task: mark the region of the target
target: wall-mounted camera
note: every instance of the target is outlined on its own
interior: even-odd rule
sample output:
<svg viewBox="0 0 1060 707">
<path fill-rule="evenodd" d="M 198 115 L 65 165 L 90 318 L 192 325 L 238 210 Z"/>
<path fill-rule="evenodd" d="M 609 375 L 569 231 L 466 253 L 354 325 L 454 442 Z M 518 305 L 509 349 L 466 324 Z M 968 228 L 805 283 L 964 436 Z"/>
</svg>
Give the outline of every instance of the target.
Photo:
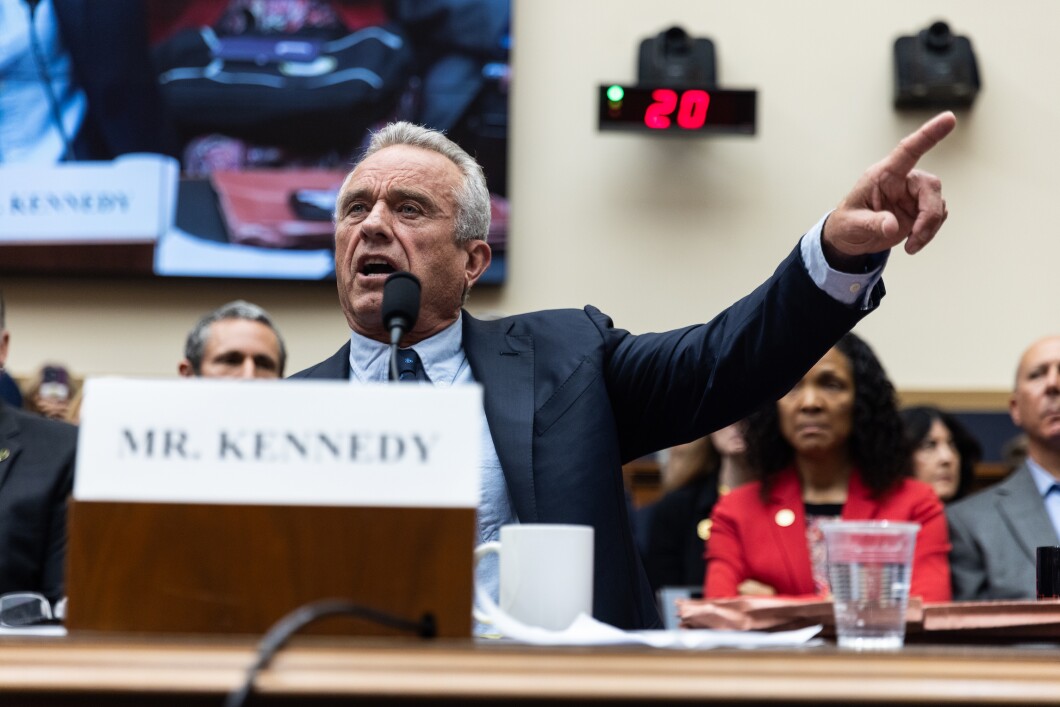
<svg viewBox="0 0 1060 707">
<path fill-rule="evenodd" d="M 970 40 L 966 37 L 953 34 L 947 22 L 937 21 L 914 36 L 899 37 L 895 42 L 894 106 L 898 109 L 957 109 L 970 108 L 981 86 L 976 59 Z"/>
</svg>

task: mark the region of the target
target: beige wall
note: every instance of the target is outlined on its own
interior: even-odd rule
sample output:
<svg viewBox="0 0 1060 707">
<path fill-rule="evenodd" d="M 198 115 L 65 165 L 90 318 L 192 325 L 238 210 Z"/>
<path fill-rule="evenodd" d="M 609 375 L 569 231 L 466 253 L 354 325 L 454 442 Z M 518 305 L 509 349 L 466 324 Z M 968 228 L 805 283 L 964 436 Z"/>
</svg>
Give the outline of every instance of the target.
<svg viewBox="0 0 1060 707">
<path fill-rule="evenodd" d="M 513 237 L 508 283 L 501 289 L 476 293 L 471 309 L 512 313 L 547 307 L 597 304 L 630 331 L 655 330 L 703 320 L 756 285 L 795 244 L 799 235 L 837 202 L 857 176 L 927 115 L 897 113 L 891 108 L 892 42 L 941 18 L 974 41 L 985 86 L 972 112 L 959 115 L 958 130 L 923 165 L 943 177 L 951 217 L 936 243 L 915 258 L 896 251 L 885 273 L 889 292 L 882 308 L 857 328 L 877 349 L 900 389 L 1005 389 L 1021 347 L 1043 333 L 1060 331 L 1060 281 L 1056 276 L 1060 239 L 1051 220 L 1057 204 L 1060 101 L 1058 90 L 1060 2 L 1023 0 L 1013 2 L 893 0 L 875 3 L 834 0 L 708 2 L 697 0 L 516 0 L 512 162 Z M 260 303 L 274 314 L 289 342 L 292 371 L 331 354 L 348 335 L 331 285 L 3 278 L 13 336 L 9 366 L 24 374 L 46 359 L 61 359 L 78 372 L 173 376 L 185 332 L 199 314 L 238 295 Z M 599 82 L 633 81 L 638 41 L 674 24 L 716 41 L 721 85 L 759 89 L 758 136 L 673 140 L 597 132 L 594 96 Z"/>
</svg>

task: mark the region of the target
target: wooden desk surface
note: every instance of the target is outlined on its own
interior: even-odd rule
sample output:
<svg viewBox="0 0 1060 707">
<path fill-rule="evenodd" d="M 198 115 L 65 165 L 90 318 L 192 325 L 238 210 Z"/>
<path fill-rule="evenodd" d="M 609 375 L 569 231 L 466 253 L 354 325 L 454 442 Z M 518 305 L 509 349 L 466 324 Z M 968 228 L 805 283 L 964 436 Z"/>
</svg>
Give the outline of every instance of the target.
<svg viewBox="0 0 1060 707">
<path fill-rule="evenodd" d="M 495 703 L 732 704 L 962 704 L 1027 705 L 1060 703 L 1060 646 L 1030 648 L 910 646 L 897 653 L 849 654 L 828 646 L 785 651 L 724 651 L 682 652 L 633 648 L 551 649 L 452 641 L 429 643 L 411 641 L 307 638 L 282 651 L 256 682 L 262 695 L 255 695 L 250 704 L 300 704 L 340 701 L 344 704 L 491 704 Z M 0 704 L 61 705 L 86 704 L 221 704 L 223 695 L 241 684 L 254 653 L 253 641 L 234 639 L 193 640 L 77 637 L 63 639 L 0 637 Z"/>
</svg>

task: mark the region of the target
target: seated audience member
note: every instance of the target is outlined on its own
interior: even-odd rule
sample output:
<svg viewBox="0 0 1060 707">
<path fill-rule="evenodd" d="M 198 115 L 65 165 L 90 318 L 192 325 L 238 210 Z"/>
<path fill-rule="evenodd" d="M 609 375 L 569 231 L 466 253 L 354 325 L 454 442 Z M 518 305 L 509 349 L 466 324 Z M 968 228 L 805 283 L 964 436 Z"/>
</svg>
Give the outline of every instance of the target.
<svg viewBox="0 0 1060 707">
<path fill-rule="evenodd" d="M 953 546 L 951 557 L 954 597 L 959 600 L 1015 599 L 1036 597 L 1036 547 L 1060 545 L 1060 379 L 1060 335 L 1038 340 L 1026 350 L 1019 363 L 1010 404 L 1010 413 L 1014 424 L 1025 431 L 1028 442 L 1028 457 L 1017 470 L 1000 482 L 947 508 Z"/>
<path fill-rule="evenodd" d="M 180 376 L 188 377 L 266 379 L 282 378 L 286 360 L 286 349 L 282 338 L 267 311 L 256 305 L 240 299 L 226 304 L 201 318 L 187 336 L 185 347 L 185 358 L 177 365 Z"/>
<path fill-rule="evenodd" d="M 72 486 L 77 433 L 73 426 L 8 407 L 0 400 L 0 594 L 18 591 L 38 591 L 54 602 L 63 595 L 63 578 L 66 543 L 66 505 Z M 9 336 L 5 326 L 4 301 L 0 293 L 0 370 L 6 362 Z"/>
<path fill-rule="evenodd" d="M 41 367 L 27 389 L 24 398 L 24 408 L 29 411 L 54 420 L 67 420 L 70 403 L 77 390 L 65 366 L 57 364 L 47 364 Z"/>
<path fill-rule="evenodd" d="M 742 421 L 717 431 L 706 437 L 670 449 L 666 466 L 667 478 L 663 485 L 671 489 L 654 504 L 648 518 L 647 545 L 643 561 L 653 590 L 666 586 L 701 585 L 705 574 L 704 541 L 710 540 L 711 512 L 719 497 L 750 480 L 752 473 L 747 463 L 743 425 Z"/>
<path fill-rule="evenodd" d="M 707 551 L 706 597 L 720 598 L 750 593 L 826 597 L 830 592 L 821 524 L 833 519 L 913 521 L 920 524 L 911 579 L 911 594 L 927 601 L 947 601 L 950 597 L 947 529 L 942 505 L 930 486 L 908 477 L 909 458 L 892 385 L 871 348 L 854 334 L 846 334 L 777 404 L 767 406 L 750 418 L 747 431 L 748 453 L 761 478 L 722 497 L 714 508 L 712 532 Z"/>
<path fill-rule="evenodd" d="M 75 425 L 80 425 L 80 420 L 81 408 L 83 400 L 84 387 L 80 386 L 72 398 L 67 409 L 64 420 Z"/>
<path fill-rule="evenodd" d="M 905 409 L 901 413 L 905 429 L 906 439 L 912 452 L 912 476 L 932 486 L 942 502 L 947 503 L 962 498 L 971 492 L 975 474 L 975 466 L 982 458 L 982 446 L 954 416 L 930 406 L 918 406 Z"/>
</svg>

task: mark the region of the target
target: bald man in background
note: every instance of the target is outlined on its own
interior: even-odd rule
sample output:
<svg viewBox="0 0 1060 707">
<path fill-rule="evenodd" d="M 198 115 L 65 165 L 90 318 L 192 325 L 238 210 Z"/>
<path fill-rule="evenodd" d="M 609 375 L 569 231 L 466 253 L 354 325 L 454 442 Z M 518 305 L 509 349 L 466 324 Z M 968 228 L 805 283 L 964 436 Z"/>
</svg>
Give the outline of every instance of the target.
<svg viewBox="0 0 1060 707">
<path fill-rule="evenodd" d="M 1032 344 L 1021 357 L 1009 406 L 1013 422 L 1025 431 L 1028 441 L 1028 455 L 1024 462 L 1001 482 L 947 507 L 951 537 L 951 571 L 954 598 L 958 600 L 1036 599 L 1036 547 L 1060 545 L 1060 335 L 1045 337 Z"/>
</svg>

